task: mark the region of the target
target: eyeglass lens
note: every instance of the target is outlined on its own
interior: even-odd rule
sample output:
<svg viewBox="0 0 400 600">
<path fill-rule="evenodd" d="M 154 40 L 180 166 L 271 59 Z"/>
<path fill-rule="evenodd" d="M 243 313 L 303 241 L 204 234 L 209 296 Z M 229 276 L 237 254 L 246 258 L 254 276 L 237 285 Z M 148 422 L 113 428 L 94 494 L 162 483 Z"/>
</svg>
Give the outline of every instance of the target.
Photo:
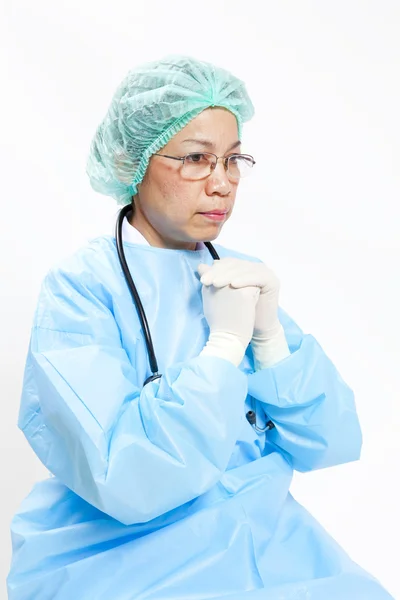
<svg viewBox="0 0 400 600">
<path fill-rule="evenodd" d="M 185 156 L 182 171 L 182 176 L 192 179 L 199 179 L 207 177 L 214 169 L 216 165 L 216 159 L 213 154 L 205 153 L 191 153 Z M 251 158 L 244 155 L 232 155 L 225 159 L 227 172 L 230 177 L 237 179 L 241 178 L 249 174 L 253 166 L 253 161 Z"/>
</svg>

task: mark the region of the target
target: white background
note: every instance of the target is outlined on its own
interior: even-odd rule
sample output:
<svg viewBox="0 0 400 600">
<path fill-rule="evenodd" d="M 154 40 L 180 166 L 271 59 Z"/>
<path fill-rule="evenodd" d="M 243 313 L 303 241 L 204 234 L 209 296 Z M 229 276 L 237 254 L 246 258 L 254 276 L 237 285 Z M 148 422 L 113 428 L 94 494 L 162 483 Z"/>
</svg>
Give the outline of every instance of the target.
<svg viewBox="0 0 400 600">
<path fill-rule="evenodd" d="M 9 522 L 20 501 L 46 473 L 16 427 L 23 368 L 35 304 L 41 279 L 54 262 L 78 248 L 86 239 L 112 230 L 117 207 L 113 200 L 92 192 L 84 169 L 90 141 L 109 104 L 116 87 L 131 66 L 172 53 L 187 53 L 230 69 L 245 81 L 256 108 L 256 116 L 244 129 L 244 150 L 254 155 L 258 163 L 251 179 L 242 182 L 235 213 L 218 240 L 231 248 L 261 257 L 281 278 L 281 304 L 302 327 L 316 337 L 355 392 L 364 435 L 362 461 L 305 475 L 296 474 L 292 491 L 361 566 L 374 574 L 396 598 L 400 598 L 399 556 L 400 364 L 400 208 L 400 3 L 394 0 L 276 1 L 189 2 L 80 1 L 4 1 L 2 15 L 3 72 L 1 97 L 1 197 L 0 240 L 1 334 L 0 338 L 1 398 L 0 438 L 1 450 L 1 523 L 0 527 L 1 577 L 4 581 L 10 561 Z"/>
</svg>

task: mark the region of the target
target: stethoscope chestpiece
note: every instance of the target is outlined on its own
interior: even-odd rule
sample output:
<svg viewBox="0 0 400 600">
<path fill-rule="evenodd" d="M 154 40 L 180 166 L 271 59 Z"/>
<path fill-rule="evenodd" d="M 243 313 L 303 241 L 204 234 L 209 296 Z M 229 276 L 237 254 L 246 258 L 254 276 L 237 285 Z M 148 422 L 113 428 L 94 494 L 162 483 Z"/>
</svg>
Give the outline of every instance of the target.
<svg viewBox="0 0 400 600">
<path fill-rule="evenodd" d="M 258 427 L 257 424 L 256 416 L 256 412 L 252 410 L 249 410 L 246 414 L 246 418 L 251 426 L 252 426 L 257 433 L 263 433 L 274 428 L 276 428 L 275 427 L 274 423 L 270 420 L 267 422 L 263 428 Z"/>
<path fill-rule="evenodd" d="M 256 415 L 255 411 L 251 410 L 250 410 L 246 413 L 246 417 L 250 425 L 253 426 L 256 424 Z"/>
</svg>

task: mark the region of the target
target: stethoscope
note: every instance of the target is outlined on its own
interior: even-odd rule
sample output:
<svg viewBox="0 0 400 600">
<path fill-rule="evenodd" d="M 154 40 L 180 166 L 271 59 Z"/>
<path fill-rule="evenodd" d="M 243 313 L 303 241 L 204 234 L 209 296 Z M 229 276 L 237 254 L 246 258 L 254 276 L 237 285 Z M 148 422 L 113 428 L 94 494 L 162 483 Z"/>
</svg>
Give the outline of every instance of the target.
<svg viewBox="0 0 400 600">
<path fill-rule="evenodd" d="M 152 373 L 144 382 L 143 386 L 162 377 L 158 370 L 158 366 L 151 335 L 146 315 L 138 292 L 133 280 L 127 263 L 123 246 L 122 235 L 122 231 L 124 219 L 132 209 L 132 205 L 128 204 L 120 210 L 117 220 L 115 233 L 117 254 L 125 278 L 138 314 L 144 336 L 148 354 L 150 367 Z M 257 433 L 263 433 L 270 429 L 274 428 L 272 421 L 268 421 L 263 429 L 257 426 L 257 418 L 254 402 L 253 410 L 249 410 L 246 414 L 247 420 Z M 219 256 L 213 245 L 209 242 L 204 242 L 211 255 L 214 260 L 219 260 Z"/>
</svg>

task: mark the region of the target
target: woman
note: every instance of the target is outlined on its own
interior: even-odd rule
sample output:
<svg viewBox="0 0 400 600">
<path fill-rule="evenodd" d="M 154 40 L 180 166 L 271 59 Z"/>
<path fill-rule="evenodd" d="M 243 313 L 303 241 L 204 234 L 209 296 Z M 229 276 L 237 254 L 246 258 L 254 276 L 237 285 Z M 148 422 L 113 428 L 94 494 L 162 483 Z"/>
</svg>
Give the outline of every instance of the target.
<svg viewBox="0 0 400 600">
<path fill-rule="evenodd" d="M 8 582 L 10 600 L 177 600 L 230 598 L 255 600 L 390 599 L 377 581 L 357 566 L 288 492 L 293 469 L 305 471 L 359 459 L 361 437 L 352 393 L 313 336 L 304 334 L 278 304 L 279 281 L 262 262 L 224 248 L 210 245 L 231 215 L 240 178 L 252 169 L 254 158 L 241 152 L 241 125 L 254 114 L 243 83 L 222 69 L 190 58 L 175 56 L 133 69 L 119 87 L 92 144 L 87 170 L 93 189 L 113 196 L 124 208 L 121 226 L 126 263 L 143 304 L 155 353 L 146 345 L 145 330 L 119 262 L 115 237 L 101 236 L 48 273 L 40 293 L 26 366 L 19 425 L 37 455 L 53 476 L 35 486 L 12 522 L 14 556 Z"/>
</svg>

